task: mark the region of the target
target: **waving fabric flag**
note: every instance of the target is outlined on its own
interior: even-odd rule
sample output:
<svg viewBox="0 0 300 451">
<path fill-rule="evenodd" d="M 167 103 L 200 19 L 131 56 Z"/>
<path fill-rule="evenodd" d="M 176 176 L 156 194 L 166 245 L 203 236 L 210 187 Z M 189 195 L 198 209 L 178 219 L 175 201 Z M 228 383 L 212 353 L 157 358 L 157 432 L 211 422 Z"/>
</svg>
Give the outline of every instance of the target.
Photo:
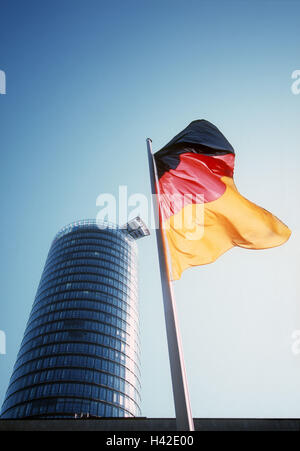
<svg viewBox="0 0 300 451">
<path fill-rule="evenodd" d="M 207 264 L 213 262 L 226 251 L 235 246 L 251 249 L 265 249 L 282 245 L 289 239 L 291 232 L 287 226 L 269 212 L 246 199 L 238 191 L 233 180 L 235 157 L 235 153 L 233 148 L 217 127 L 205 120 L 198 120 L 193 122 L 159 151 L 154 155 L 157 169 L 159 202 L 162 223 L 166 234 L 171 262 L 172 281 L 180 278 L 183 271 L 189 267 Z"/>
</svg>

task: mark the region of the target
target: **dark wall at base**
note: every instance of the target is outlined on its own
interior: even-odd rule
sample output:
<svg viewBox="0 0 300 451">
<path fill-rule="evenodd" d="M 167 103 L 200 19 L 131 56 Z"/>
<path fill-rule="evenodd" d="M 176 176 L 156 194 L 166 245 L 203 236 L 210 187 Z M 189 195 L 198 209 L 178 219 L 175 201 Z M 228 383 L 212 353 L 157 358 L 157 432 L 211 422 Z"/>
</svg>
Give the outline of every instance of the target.
<svg viewBox="0 0 300 451">
<path fill-rule="evenodd" d="M 64 420 L 0 420 L 0 431 L 171 431 L 176 431 L 176 426 L 175 419 L 158 419 L 137 418 L 133 419 L 104 419 Z M 294 419 L 195 419 L 195 427 L 197 431 L 300 431 L 300 420 Z"/>
</svg>

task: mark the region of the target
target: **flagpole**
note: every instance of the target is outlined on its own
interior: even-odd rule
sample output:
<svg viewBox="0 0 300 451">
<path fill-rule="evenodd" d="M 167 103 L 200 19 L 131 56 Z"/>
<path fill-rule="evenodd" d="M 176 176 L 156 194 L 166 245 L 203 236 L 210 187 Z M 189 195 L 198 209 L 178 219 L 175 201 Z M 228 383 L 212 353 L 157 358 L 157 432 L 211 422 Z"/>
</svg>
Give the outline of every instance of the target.
<svg viewBox="0 0 300 451">
<path fill-rule="evenodd" d="M 156 225 L 156 234 L 159 260 L 164 307 L 167 337 L 174 399 L 176 416 L 177 431 L 194 431 L 194 423 L 192 415 L 186 372 L 184 360 L 182 344 L 178 321 L 176 305 L 172 284 L 170 280 L 169 262 L 165 234 L 160 219 L 159 220 L 159 227 Z M 149 137 L 146 141 L 147 145 L 150 175 L 151 184 L 151 188 L 154 200 L 155 218 L 159 218 L 159 207 L 157 197 L 156 185 L 157 177 L 154 159 L 152 152 L 152 141 Z"/>
</svg>

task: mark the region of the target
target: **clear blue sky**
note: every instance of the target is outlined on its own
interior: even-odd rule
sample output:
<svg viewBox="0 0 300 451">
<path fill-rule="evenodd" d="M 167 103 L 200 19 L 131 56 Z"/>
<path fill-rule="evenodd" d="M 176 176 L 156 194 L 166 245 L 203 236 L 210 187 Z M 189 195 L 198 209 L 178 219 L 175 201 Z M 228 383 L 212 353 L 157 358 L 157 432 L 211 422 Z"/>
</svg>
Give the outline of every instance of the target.
<svg viewBox="0 0 300 451">
<path fill-rule="evenodd" d="M 192 120 L 204 118 L 217 124 L 237 151 L 236 182 L 242 194 L 270 210 L 290 226 L 294 234 L 286 246 L 268 251 L 232 250 L 212 265 L 188 270 L 176 285 L 176 290 L 194 415 L 200 417 L 253 417 L 300 416 L 300 356 L 293 356 L 291 349 L 293 330 L 300 330 L 299 267 L 300 220 L 299 207 L 300 133 L 299 129 L 300 97 L 291 93 L 291 73 L 300 67 L 300 2 L 285 1 L 115 0 L 60 0 L 28 1 L 1 0 L 0 31 L 0 68 L 7 74 L 7 96 L 0 96 L 1 205 L 0 262 L 0 329 L 7 333 L 7 356 L 0 356 L 0 404 L 4 396 L 51 241 L 61 227 L 76 219 L 96 217 L 96 197 L 102 193 L 118 193 L 118 185 L 128 185 L 129 193 L 149 193 L 145 138 L 150 135 L 157 150 Z M 154 235 L 140 243 L 140 288 L 143 366 L 143 416 L 174 416 L 155 240 Z"/>
</svg>

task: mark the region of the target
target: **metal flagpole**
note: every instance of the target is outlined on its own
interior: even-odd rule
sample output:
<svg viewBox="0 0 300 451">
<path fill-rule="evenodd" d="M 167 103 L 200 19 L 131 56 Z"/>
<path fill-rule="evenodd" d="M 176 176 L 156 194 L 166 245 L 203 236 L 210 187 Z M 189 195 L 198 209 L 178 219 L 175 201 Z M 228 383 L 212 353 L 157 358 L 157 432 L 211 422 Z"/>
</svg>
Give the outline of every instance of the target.
<svg viewBox="0 0 300 451">
<path fill-rule="evenodd" d="M 170 280 L 170 276 L 168 256 L 165 236 L 163 228 L 159 219 L 159 227 L 156 227 L 156 233 L 162 288 L 165 316 L 166 328 L 170 362 L 176 417 L 178 431 L 194 431 L 194 425 L 191 408 L 182 346 L 175 301 L 172 284 Z M 154 203 L 155 217 L 160 218 L 158 201 L 157 197 L 156 184 L 157 179 L 156 168 L 152 151 L 152 140 L 147 138 L 147 146 L 152 194 L 155 199 Z"/>
</svg>

